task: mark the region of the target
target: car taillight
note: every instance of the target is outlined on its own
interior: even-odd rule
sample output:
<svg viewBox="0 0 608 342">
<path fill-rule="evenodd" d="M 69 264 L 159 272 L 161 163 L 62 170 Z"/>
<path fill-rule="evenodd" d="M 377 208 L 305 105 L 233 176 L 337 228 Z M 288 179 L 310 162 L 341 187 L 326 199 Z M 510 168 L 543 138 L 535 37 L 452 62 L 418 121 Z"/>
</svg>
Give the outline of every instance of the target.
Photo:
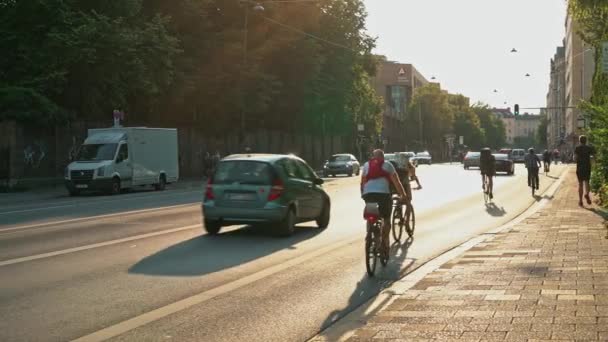
<svg viewBox="0 0 608 342">
<path fill-rule="evenodd" d="M 273 183 L 268 196 L 268 201 L 273 201 L 281 197 L 282 193 L 284 190 L 284 185 L 280 178 L 276 178 L 273 182 Z"/>
<path fill-rule="evenodd" d="M 205 199 L 208 200 L 214 200 L 215 198 L 213 191 L 213 182 L 212 178 L 209 178 L 209 179 L 206 186 Z"/>
</svg>

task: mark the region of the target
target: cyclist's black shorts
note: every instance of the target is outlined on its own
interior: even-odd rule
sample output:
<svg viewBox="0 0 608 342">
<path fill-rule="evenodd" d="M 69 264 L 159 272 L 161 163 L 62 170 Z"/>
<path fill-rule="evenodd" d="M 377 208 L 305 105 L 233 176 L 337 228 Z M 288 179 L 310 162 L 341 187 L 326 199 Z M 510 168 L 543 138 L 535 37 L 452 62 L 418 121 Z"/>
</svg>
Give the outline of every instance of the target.
<svg viewBox="0 0 608 342">
<path fill-rule="evenodd" d="M 369 193 L 363 195 L 363 198 L 366 203 L 376 203 L 379 205 L 379 209 L 381 217 L 386 220 L 389 221 L 391 217 L 392 207 L 392 199 L 391 194 L 385 193 Z"/>
</svg>

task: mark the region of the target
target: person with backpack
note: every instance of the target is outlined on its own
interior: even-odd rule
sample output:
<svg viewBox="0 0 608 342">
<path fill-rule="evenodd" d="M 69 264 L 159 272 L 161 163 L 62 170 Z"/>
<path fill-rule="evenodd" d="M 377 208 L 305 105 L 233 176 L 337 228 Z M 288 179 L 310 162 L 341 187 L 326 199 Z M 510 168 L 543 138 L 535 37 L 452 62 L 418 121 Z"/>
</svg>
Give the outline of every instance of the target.
<svg viewBox="0 0 608 342">
<path fill-rule="evenodd" d="M 482 180 L 482 188 L 484 192 L 488 194 L 490 199 L 493 199 L 493 178 L 496 174 L 495 167 L 495 157 L 491 154 L 491 149 L 486 147 L 481 150 L 480 155 L 480 168 Z M 488 184 L 486 189 L 486 179 Z"/>
<path fill-rule="evenodd" d="M 363 200 L 367 203 L 378 203 L 380 214 L 383 219 L 383 224 L 382 231 L 384 243 L 382 247 L 383 253 L 388 253 L 390 246 L 391 213 L 392 209 L 391 183 L 400 195 L 402 201 L 407 201 L 408 197 L 396 171 L 395 167 L 389 162 L 385 162 L 383 149 L 375 149 L 372 154 L 372 158 L 364 164 L 361 174 L 361 191 Z"/>
</svg>

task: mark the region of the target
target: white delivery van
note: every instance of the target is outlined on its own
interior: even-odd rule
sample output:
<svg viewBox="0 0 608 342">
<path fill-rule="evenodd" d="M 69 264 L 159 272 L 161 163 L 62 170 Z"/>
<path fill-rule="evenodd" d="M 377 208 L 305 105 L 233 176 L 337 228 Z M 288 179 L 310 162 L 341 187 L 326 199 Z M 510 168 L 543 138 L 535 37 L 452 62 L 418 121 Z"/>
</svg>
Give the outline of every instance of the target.
<svg viewBox="0 0 608 342">
<path fill-rule="evenodd" d="M 118 128 L 88 129 L 88 135 L 73 161 L 66 167 L 64 176 L 67 189 L 72 196 L 77 195 L 83 191 L 102 191 L 114 194 L 120 193 L 122 189 L 126 189 L 138 186 L 154 185 L 157 190 L 163 190 L 166 184 L 178 181 L 179 172 L 178 159 L 178 138 L 176 129 L 136 127 L 116 127 Z"/>
</svg>

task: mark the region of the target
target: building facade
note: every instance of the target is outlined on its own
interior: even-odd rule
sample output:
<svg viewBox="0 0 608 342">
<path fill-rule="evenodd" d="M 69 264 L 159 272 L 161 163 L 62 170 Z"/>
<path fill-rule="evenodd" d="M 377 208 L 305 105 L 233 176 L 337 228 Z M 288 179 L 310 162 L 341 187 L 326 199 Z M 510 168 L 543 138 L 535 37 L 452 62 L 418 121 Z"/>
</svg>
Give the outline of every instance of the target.
<svg viewBox="0 0 608 342">
<path fill-rule="evenodd" d="M 577 33 L 578 28 L 577 24 L 569 14 L 566 19 L 565 60 L 565 103 L 567 108 L 565 110 L 565 146 L 561 146 L 568 152 L 571 153 L 576 145 L 578 137 L 582 132 L 582 128 L 578 121 L 583 118 L 580 111 L 577 107 L 581 100 L 588 100 L 591 94 L 591 85 L 595 67 L 593 49 L 585 44 Z"/>
<path fill-rule="evenodd" d="M 565 92 L 566 70 L 565 49 L 562 45 L 561 47 L 557 47 L 555 55 L 551 60 L 550 81 L 547 96 L 547 141 L 547 146 L 552 149 L 559 149 L 564 142 L 566 134 L 566 99 Z"/>
<path fill-rule="evenodd" d="M 512 113 L 510 108 L 503 109 L 501 108 L 493 108 L 492 111 L 503 123 L 505 127 L 506 138 L 507 144 L 517 148 L 525 148 L 530 146 L 516 146 L 518 142 L 526 139 L 530 140 L 534 138 L 536 135 L 541 122 L 541 116 L 525 113 L 520 115 L 516 115 Z"/>
<path fill-rule="evenodd" d="M 379 66 L 377 74 L 372 80 L 373 85 L 378 95 L 382 97 L 384 101 L 383 118 L 383 128 L 381 138 L 385 151 L 405 151 L 406 147 L 406 129 L 405 125 L 408 107 L 410 103 L 415 89 L 429 83 L 411 64 L 405 64 L 389 61 L 383 61 Z"/>
</svg>

